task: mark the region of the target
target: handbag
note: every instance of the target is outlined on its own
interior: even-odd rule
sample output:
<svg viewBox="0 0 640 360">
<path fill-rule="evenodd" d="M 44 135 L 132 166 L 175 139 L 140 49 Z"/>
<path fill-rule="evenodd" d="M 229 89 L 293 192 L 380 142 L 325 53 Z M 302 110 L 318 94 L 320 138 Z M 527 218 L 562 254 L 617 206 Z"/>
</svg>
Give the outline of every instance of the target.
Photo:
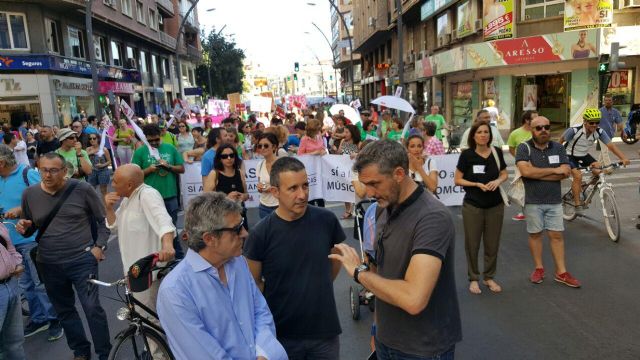
<svg viewBox="0 0 640 360">
<path fill-rule="evenodd" d="M 506 191 L 501 187 L 503 186 L 498 186 L 499 191 L 505 206 L 510 206 L 510 201 Z M 498 171 L 500 172 L 500 164 L 499 160 L 498 155 L 494 147 L 490 147 L 494 158 L 495 159 Z"/>
<path fill-rule="evenodd" d="M 47 217 L 42 224 L 38 229 L 38 233 L 35 238 L 36 243 L 38 243 L 48 227 L 59 211 L 62 205 L 67 199 L 71 193 L 75 188 L 78 184 L 78 182 L 74 181 L 69 184 L 69 185 L 63 194 Z M 32 261 L 36 266 L 37 274 L 41 282 L 40 270 L 37 264 L 37 254 L 38 246 L 34 246 L 30 251 L 29 255 Z"/>
<path fill-rule="evenodd" d="M 516 165 L 515 174 L 515 179 L 511 182 L 509 190 L 507 191 L 507 195 L 510 202 L 515 204 L 523 208 L 525 204 L 525 189 L 523 180 L 521 174 L 519 170 Z M 530 155 L 531 151 L 528 143 L 524 142 L 528 150 Z"/>
</svg>

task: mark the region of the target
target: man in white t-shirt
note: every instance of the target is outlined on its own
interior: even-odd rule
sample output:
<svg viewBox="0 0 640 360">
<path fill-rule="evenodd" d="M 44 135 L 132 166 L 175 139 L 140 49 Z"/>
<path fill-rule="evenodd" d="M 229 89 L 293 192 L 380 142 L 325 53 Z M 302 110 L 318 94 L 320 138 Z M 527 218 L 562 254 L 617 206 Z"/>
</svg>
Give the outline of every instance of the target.
<svg viewBox="0 0 640 360">
<path fill-rule="evenodd" d="M 175 252 L 173 241 L 176 230 L 167 211 L 162 197 L 158 191 L 149 185 L 144 184 L 144 173 L 138 165 L 132 164 L 127 164 L 119 167 L 114 174 L 112 184 L 115 192 L 108 193 L 105 197 L 107 226 L 112 232 L 117 232 L 124 271 L 126 275 L 130 266 L 138 260 L 153 253 L 158 253 L 158 261 L 168 261 L 174 258 Z M 136 298 L 149 308 L 155 311 L 157 294 L 159 285 L 155 280 L 150 289 L 136 293 Z M 114 211 L 114 206 L 121 198 L 124 198 L 116 211 Z"/>
<path fill-rule="evenodd" d="M 17 132 L 9 132 L 4 134 L 4 138 L 3 139 L 4 143 L 12 149 L 15 157 L 18 164 L 23 164 L 29 167 L 29 161 L 27 153 L 27 146 L 25 142 L 17 137 Z"/>
</svg>

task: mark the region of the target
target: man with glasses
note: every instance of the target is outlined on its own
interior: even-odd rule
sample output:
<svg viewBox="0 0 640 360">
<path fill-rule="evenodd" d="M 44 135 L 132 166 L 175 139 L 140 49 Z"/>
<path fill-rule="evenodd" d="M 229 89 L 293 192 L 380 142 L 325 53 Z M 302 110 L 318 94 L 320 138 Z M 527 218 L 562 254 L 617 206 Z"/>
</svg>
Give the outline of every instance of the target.
<svg viewBox="0 0 640 360">
<path fill-rule="evenodd" d="M 145 136 L 150 146 L 155 149 L 157 158 L 152 154 L 147 146 L 142 146 L 135 151 L 132 158 L 132 163 L 137 165 L 144 171 L 144 182 L 148 185 L 156 189 L 161 195 L 164 201 L 166 209 L 172 219 L 174 226 L 177 225 L 179 207 L 177 195 L 178 175 L 184 173 L 184 162 L 183 158 L 175 146 L 163 143 L 161 140 L 161 131 L 157 124 L 147 124 L 142 129 Z M 176 235 L 173 243 L 177 260 L 185 256 L 177 236 Z"/>
<path fill-rule="evenodd" d="M 390 140 L 380 140 L 369 144 L 360 151 L 353 168 L 359 175 L 359 181 L 365 185 L 367 196 L 377 199 L 378 208 L 383 209 L 378 218 L 375 269 L 362 262 L 360 255 L 350 245 L 336 244 L 339 254 L 329 257 L 340 261 L 349 276 L 376 295 L 376 323 L 375 346 L 378 359 L 454 359 L 455 344 L 462 339 L 460 316 L 456 290 L 454 258 L 455 231 L 451 214 L 447 208 L 409 177 L 409 158 L 403 145 Z"/>
<path fill-rule="evenodd" d="M 248 234 L 243 226 L 242 209 L 239 203 L 229 200 L 224 194 L 210 192 L 202 194 L 191 200 L 185 216 L 185 230 L 188 235 L 188 250 L 185 259 L 172 270 L 160 286 L 157 305 L 160 322 L 165 330 L 172 353 L 178 359 L 232 359 L 283 360 L 288 356 L 277 339 L 273 318 L 265 300 L 254 282 L 246 262 L 242 255 L 242 245 Z"/>
<path fill-rule="evenodd" d="M 85 180 L 85 176 L 91 174 L 92 169 L 92 165 L 87 152 L 82 149 L 82 145 L 78 140 L 77 132 L 68 128 L 64 128 L 58 131 L 57 137 L 61 145 L 55 152 L 63 157 L 67 163 L 73 168 L 72 177 L 78 179 Z"/>
<path fill-rule="evenodd" d="M 579 211 L 585 209 L 580 197 L 582 178 L 582 174 L 578 167 L 593 167 L 592 173 L 595 179 L 599 175 L 600 171 L 594 168 L 601 166 L 588 152 L 596 141 L 600 141 L 626 165 L 630 163 L 623 153 L 612 143 L 610 135 L 598 126 L 601 124 L 601 111 L 595 108 L 587 108 L 583 114 L 583 124 L 568 128 L 561 137 L 560 142 L 565 144 L 573 178 L 572 185 L 572 192 L 576 209 Z"/>
<path fill-rule="evenodd" d="M 22 210 L 21 218 L 16 225 L 16 230 L 26 237 L 32 236 L 36 231 L 41 231 L 36 258 L 38 272 L 65 332 L 68 345 L 74 353 L 75 359 L 91 359 L 91 344 L 87 339 L 82 321 L 76 309 L 75 300 L 77 296 L 85 313 L 94 344 L 95 352 L 99 355 L 99 359 L 107 359 L 111 348 L 107 318 L 100 304 L 98 287 L 86 283 L 90 276 L 98 277 L 98 263 L 103 260 L 109 234 L 105 224 L 105 209 L 102 201 L 95 190 L 86 182 L 66 178 L 67 170 L 67 163 L 61 155 L 54 153 L 46 153 L 40 158 L 39 167 L 41 178 L 41 185 L 31 186 L 24 191 L 21 204 Z M 43 232 L 40 228 L 64 195 L 66 199 Z M 97 226 L 97 241 L 93 240 L 91 225 L 92 215 Z"/>
<path fill-rule="evenodd" d="M 305 167 L 298 159 L 291 157 L 281 157 L 273 163 L 270 173 L 270 192 L 278 201 L 278 207 L 260 222 L 250 234 L 245 244 L 244 253 L 256 283 L 263 292 L 275 321 L 278 339 L 291 359 L 339 359 L 339 335 L 341 331 L 334 294 L 333 283 L 340 269 L 340 263 L 336 260 L 331 260 L 327 257 L 336 251 L 333 246 L 344 241 L 346 236 L 335 214 L 326 209 L 308 205 L 309 183 Z"/>
<path fill-rule="evenodd" d="M 535 268 L 529 280 L 536 285 L 543 282 L 545 275 L 542 258 L 543 242 L 543 231 L 546 231 L 550 241 L 550 246 L 556 268 L 554 280 L 574 288 L 579 288 L 582 284 L 567 271 L 565 262 L 563 233 L 564 229 L 561 193 L 561 181 L 569 176 L 570 172 L 569 160 L 564 147 L 560 144 L 550 140 L 550 120 L 543 116 L 539 116 L 531 120 L 532 138 L 518 146 L 516 152 L 516 164 L 522 176 L 525 188 L 525 206 L 524 211 L 526 218 L 529 246 L 534 262 Z"/>
</svg>

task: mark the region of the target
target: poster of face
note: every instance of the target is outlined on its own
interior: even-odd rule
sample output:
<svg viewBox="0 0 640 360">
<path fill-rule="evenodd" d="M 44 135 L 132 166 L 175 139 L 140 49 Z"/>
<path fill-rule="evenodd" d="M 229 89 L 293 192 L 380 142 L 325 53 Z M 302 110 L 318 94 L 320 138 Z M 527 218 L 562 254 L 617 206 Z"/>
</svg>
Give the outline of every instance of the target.
<svg viewBox="0 0 640 360">
<path fill-rule="evenodd" d="M 523 108 L 526 112 L 528 110 L 537 111 L 537 85 L 524 85 Z"/>
<path fill-rule="evenodd" d="M 468 0 L 463 2 L 458 6 L 457 11 L 457 37 L 460 38 L 473 34 L 475 29 L 474 28 L 475 16 L 473 16 L 474 12 L 472 8 L 472 4 L 471 0 Z"/>
<path fill-rule="evenodd" d="M 483 0 L 483 36 L 485 41 L 500 39 L 511 38 L 514 36 L 514 23 L 513 18 L 514 0 Z"/>
<path fill-rule="evenodd" d="M 613 0 L 565 0 L 564 25 L 564 30 L 569 31 L 593 28 L 607 27 L 611 27 L 613 18 Z"/>
</svg>

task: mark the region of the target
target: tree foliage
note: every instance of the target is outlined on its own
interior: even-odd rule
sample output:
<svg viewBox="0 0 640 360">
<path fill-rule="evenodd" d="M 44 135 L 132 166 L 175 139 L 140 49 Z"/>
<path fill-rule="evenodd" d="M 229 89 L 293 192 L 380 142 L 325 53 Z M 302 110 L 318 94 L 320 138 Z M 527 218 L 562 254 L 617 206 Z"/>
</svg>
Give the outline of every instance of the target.
<svg viewBox="0 0 640 360">
<path fill-rule="evenodd" d="M 242 80 L 244 76 L 243 63 L 245 57 L 244 50 L 237 48 L 234 40 L 229 40 L 222 34 L 214 28 L 206 35 L 201 32 L 201 41 L 203 52 L 203 62 L 197 67 L 196 74 L 196 81 L 209 95 L 217 98 L 226 99 L 228 93 L 243 92 L 243 84 Z M 209 75 L 211 78 L 211 90 L 209 87 Z"/>
</svg>

